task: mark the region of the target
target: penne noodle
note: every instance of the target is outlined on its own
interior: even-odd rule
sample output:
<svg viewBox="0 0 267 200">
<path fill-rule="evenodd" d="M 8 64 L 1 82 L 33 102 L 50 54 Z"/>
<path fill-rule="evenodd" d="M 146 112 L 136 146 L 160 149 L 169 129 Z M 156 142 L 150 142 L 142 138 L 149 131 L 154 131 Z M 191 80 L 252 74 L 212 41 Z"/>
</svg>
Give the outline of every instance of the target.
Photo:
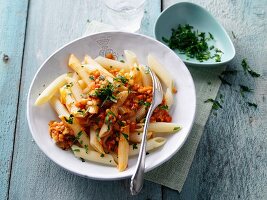
<svg viewBox="0 0 267 200">
<path fill-rule="evenodd" d="M 150 123 L 148 127 L 148 131 L 151 131 L 157 133 L 174 133 L 180 130 L 181 130 L 181 128 L 178 124 L 174 123 L 164 122 L 153 122 L 151 123 Z M 140 128 L 135 129 L 135 131 L 143 131 L 143 127 L 144 125 L 143 123 L 140 123 L 136 125 Z"/>
<path fill-rule="evenodd" d="M 147 142 L 146 147 L 146 151 L 148 152 L 153 150 L 161 146 L 166 142 L 166 138 L 160 137 L 154 137 L 156 138 L 149 139 Z M 130 144 L 129 151 L 129 156 L 131 156 L 138 155 L 139 153 L 141 144 L 132 144 L 131 146 Z"/>
<path fill-rule="evenodd" d="M 118 151 L 118 168 L 120 172 L 125 170 L 127 168 L 128 162 L 129 142 L 128 144 L 129 132 L 129 125 L 126 126 L 121 128 L 120 139 L 119 138 Z"/>
<path fill-rule="evenodd" d="M 86 146 L 89 148 L 90 147 L 90 143 L 89 138 L 86 133 L 87 132 L 83 131 L 80 125 L 77 121 L 74 116 L 70 115 L 70 114 L 62 103 L 55 97 L 53 97 L 50 101 L 51 106 L 52 106 L 57 113 L 59 117 L 64 123 L 67 126 L 72 129 L 75 135 L 76 139 L 83 147 Z"/>
<path fill-rule="evenodd" d="M 53 82 L 49 84 L 37 99 L 34 104 L 36 106 L 42 105 L 43 104 L 49 101 L 63 85 L 65 85 L 66 82 L 65 77 L 69 76 L 67 75 L 69 74 L 64 74 L 56 78 Z"/>
<path fill-rule="evenodd" d="M 174 82 L 171 77 L 161 64 L 159 63 L 155 57 L 150 54 L 149 54 L 147 58 L 148 65 L 156 74 L 165 85 L 173 91 L 175 89 L 174 86 Z"/>
<path fill-rule="evenodd" d="M 82 90 L 86 88 L 86 83 L 82 80 L 78 80 L 78 83 Z"/>
<path fill-rule="evenodd" d="M 66 80 L 68 84 L 73 85 L 70 88 L 73 95 L 76 100 L 76 101 L 80 101 L 82 98 L 82 90 L 78 82 L 76 82 L 78 81 L 74 79 L 69 77 L 66 77 Z"/>
<path fill-rule="evenodd" d="M 101 128 L 99 133 L 99 137 L 101 138 L 105 136 L 109 133 L 109 126 L 105 123 L 104 123 Z"/>
<path fill-rule="evenodd" d="M 140 143 L 142 140 L 143 132 L 133 132 L 129 134 L 129 141 L 136 143 Z M 152 134 L 152 132 L 147 132 L 147 139 L 151 138 Z"/>
<path fill-rule="evenodd" d="M 60 118 L 60 116 L 69 116 L 70 114 L 66 108 L 60 101 L 57 97 L 53 96 L 50 101 L 51 106 L 52 106 Z"/>
<path fill-rule="evenodd" d="M 132 67 L 136 64 L 137 65 L 139 65 L 136 54 L 133 52 L 129 50 L 124 50 L 125 58 L 126 58 L 126 62 L 128 65 L 128 66 Z"/>
<path fill-rule="evenodd" d="M 100 71 L 100 72 L 109 77 L 114 78 L 114 76 L 103 67 L 97 62 L 94 60 L 89 56 L 88 55 L 87 60 L 88 64 L 86 64 L 84 65 L 85 69 L 89 71 L 90 73 L 92 70 L 92 69 Z"/>
<path fill-rule="evenodd" d="M 119 61 L 110 59 L 100 56 L 99 55 L 96 59 L 95 57 L 95 61 L 106 69 L 114 68 L 123 69 L 127 71 L 130 69 L 129 66 L 124 63 L 123 63 Z"/>
<path fill-rule="evenodd" d="M 98 152 L 102 154 L 106 154 L 105 153 L 102 146 L 99 141 L 97 137 L 97 133 L 91 126 L 90 131 L 90 145 Z"/>
<path fill-rule="evenodd" d="M 117 107 L 121 106 L 125 101 L 127 99 L 128 95 L 128 91 L 123 91 L 119 93 L 118 92 L 117 99 L 117 104 L 116 102 Z"/>
<path fill-rule="evenodd" d="M 146 70 L 144 66 L 140 66 L 139 69 L 140 67 L 140 72 L 142 76 L 142 80 L 143 86 L 153 86 L 152 81 L 152 79 L 148 70 L 147 68 Z"/>
<path fill-rule="evenodd" d="M 166 90 L 165 97 L 166 105 L 168 106 L 168 110 L 170 110 L 171 106 L 173 105 L 174 101 L 173 93 L 171 92 L 170 88 L 167 88 Z"/>
<path fill-rule="evenodd" d="M 88 150 L 84 148 L 81 148 L 75 145 L 74 144 L 71 148 L 74 154 L 77 158 L 82 158 L 88 161 L 90 161 L 106 165 L 114 166 L 118 166 L 117 165 L 114 160 L 112 156 L 108 154 L 102 154 L 98 152 L 92 150 Z"/>
<path fill-rule="evenodd" d="M 64 87 L 65 93 L 66 95 L 64 101 L 66 106 L 68 110 L 71 114 L 76 115 L 78 110 L 79 110 L 79 108 L 75 106 L 75 104 L 76 100 L 74 98 L 72 93 L 70 89 L 66 87 Z"/>
<path fill-rule="evenodd" d="M 140 120 L 144 118 L 146 114 L 146 106 L 144 105 L 142 105 L 138 111 L 137 109 L 136 116 L 136 122 L 140 122 Z"/>
<path fill-rule="evenodd" d="M 69 62 L 68 63 L 69 67 L 70 67 L 77 73 L 78 73 L 79 76 L 90 89 L 92 82 L 92 80 L 90 80 L 88 76 L 89 76 L 86 71 L 82 66 L 79 60 L 72 54 L 71 54 L 69 58 Z"/>
</svg>

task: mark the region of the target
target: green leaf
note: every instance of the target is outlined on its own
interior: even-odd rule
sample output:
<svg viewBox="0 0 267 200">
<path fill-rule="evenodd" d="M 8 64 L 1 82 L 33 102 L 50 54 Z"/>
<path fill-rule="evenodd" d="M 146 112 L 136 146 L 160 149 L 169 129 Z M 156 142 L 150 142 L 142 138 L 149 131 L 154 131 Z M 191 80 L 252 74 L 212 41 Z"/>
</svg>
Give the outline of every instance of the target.
<svg viewBox="0 0 267 200">
<path fill-rule="evenodd" d="M 128 139 L 128 134 L 122 132 L 122 134 L 127 141 Z"/>
<path fill-rule="evenodd" d="M 181 129 L 181 127 L 174 127 L 173 131 L 177 131 Z"/>
</svg>

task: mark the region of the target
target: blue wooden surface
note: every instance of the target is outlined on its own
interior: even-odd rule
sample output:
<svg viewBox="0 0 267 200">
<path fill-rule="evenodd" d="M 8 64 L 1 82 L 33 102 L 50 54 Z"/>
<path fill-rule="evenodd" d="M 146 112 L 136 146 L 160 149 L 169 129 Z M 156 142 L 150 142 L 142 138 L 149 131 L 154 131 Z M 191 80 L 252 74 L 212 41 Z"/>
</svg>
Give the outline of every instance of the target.
<svg viewBox="0 0 267 200">
<path fill-rule="evenodd" d="M 0 127 L 0 150 L 1 154 L 0 159 L 0 199 L 3 199 L 7 198 L 10 174 L 12 163 L 12 158 L 14 139 L 14 134 L 16 127 L 16 118 L 18 99 L 18 93 L 20 85 L 20 77 L 23 53 L 25 29 L 27 13 L 27 8 L 28 4 L 27 0 L 15 0 L 10 2 L 2 1 L 0 3 L 0 11 L 1 15 L 0 20 L 0 89 L 1 98 L 0 96 L 0 120 L 1 118 Z"/>
<path fill-rule="evenodd" d="M 82 35 L 89 20 L 105 20 L 103 8 L 100 1 L 95 0 L 63 1 L 43 1 L 39 0 L 31 1 L 28 9 L 28 1 L 5 1 L 1 2 L 0 34 L 1 40 L 0 44 L 1 58 L 5 52 L 11 59 L 6 63 L 0 60 L 0 86 L 1 92 L 0 125 L 0 148 L 1 152 L 0 161 L 0 199 L 131 199 L 128 189 L 128 180 L 122 181 L 103 182 L 90 180 L 73 175 L 54 164 L 42 153 L 33 141 L 28 128 L 25 113 L 26 96 L 31 79 L 42 62 L 55 50 L 67 42 Z M 222 0 L 218 1 L 208 0 L 192 0 L 208 9 L 223 25 L 231 36 L 232 30 L 237 38 L 232 38 L 237 51 L 237 56 L 228 68 L 238 70 L 237 75 L 224 77 L 234 86 L 221 85 L 219 93 L 224 96 L 223 110 L 213 111 L 206 125 L 205 130 L 182 192 L 180 194 L 175 191 L 147 181 L 141 194 L 133 199 L 267 199 L 266 189 L 267 181 L 267 108 L 266 104 L 267 82 L 265 77 L 267 73 L 267 23 L 267 0 Z M 160 11 L 160 7 L 164 8 L 178 1 L 164 0 L 162 5 L 158 1 L 148 0 L 141 32 L 152 36 L 153 24 Z M 255 79 L 244 74 L 240 64 L 244 57 L 248 57 L 248 62 L 255 71 L 261 73 L 262 77 Z M 240 96 L 238 84 L 244 84 L 254 89 L 253 93 L 247 95 L 245 99 Z M 258 109 L 246 106 L 246 101 L 257 102 Z M 27 15 L 28 13 L 26 36 L 25 29 Z"/>
</svg>

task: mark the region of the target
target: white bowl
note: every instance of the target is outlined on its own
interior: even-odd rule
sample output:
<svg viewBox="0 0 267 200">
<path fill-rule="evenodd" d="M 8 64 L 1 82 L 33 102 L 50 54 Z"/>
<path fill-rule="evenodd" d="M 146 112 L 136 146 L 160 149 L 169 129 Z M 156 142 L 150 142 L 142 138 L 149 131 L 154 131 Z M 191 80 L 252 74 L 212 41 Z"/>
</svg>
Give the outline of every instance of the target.
<svg viewBox="0 0 267 200">
<path fill-rule="evenodd" d="M 67 66 L 67 61 L 70 54 L 74 53 L 78 58 L 82 59 L 85 54 L 95 57 L 99 55 L 104 55 L 108 52 L 111 52 L 119 58 L 121 57 L 125 49 L 134 51 L 138 56 L 140 63 L 146 64 L 146 56 L 150 53 L 156 56 L 170 74 L 175 81 L 178 92 L 175 96 L 175 103 L 171 111 L 173 122 L 177 122 L 182 126 L 182 130 L 177 133 L 167 136 L 167 141 L 164 146 L 146 156 L 146 171 L 149 171 L 170 159 L 182 146 L 186 140 L 190 132 L 194 119 L 196 107 L 196 98 L 193 80 L 188 70 L 185 65 L 175 53 L 163 44 L 153 39 L 143 35 L 123 32 L 104 32 L 95 34 L 78 39 L 64 46 L 58 50 L 45 61 L 35 75 L 30 87 L 27 102 L 27 115 L 29 128 L 36 143 L 45 154 L 53 161 L 62 167 L 78 175 L 94 179 L 107 180 L 114 180 L 129 177 L 133 174 L 137 157 L 130 158 L 127 170 L 123 172 L 119 172 L 115 167 L 111 167 L 89 162 L 83 162 L 75 157 L 72 152 L 63 150 L 56 146 L 50 137 L 48 131 L 48 122 L 58 118 L 48 103 L 42 106 L 37 107 L 33 105 L 38 96 L 50 82 L 63 73 L 70 71 Z"/>
</svg>

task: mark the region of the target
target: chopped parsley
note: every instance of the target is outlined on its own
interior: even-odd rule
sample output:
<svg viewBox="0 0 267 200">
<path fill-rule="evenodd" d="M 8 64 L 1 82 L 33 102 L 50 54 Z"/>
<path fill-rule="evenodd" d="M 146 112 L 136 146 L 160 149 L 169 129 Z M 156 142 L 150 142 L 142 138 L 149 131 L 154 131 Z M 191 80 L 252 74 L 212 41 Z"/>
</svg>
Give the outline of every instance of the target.
<svg viewBox="0 0 267 200">
<path fill-rule="evenodd" d="M 103 158 L 104 156 L 104 154 L 102 154 L 99 156 Z"/>
<path fill-rule="evenodd" d="M 81 141 L 79 141 L 81 136 L 83 133 L 83 131 L 82 131 L 78 132 L 78 133 L 73 142 L 74 142 L 74 143 L 78 141 L 79 142 L 82 144 L 83 143 L 81 139 Z"/>
<path fill-rule="evenodd" d="M 246 86 L 242 85 L 240 85 L 240 91 L 243 96 L 244 91 L 245 92 L 251 92 L 254 90 Z"/>
<path fill-rule="evenodd" d="M 137 71 L 140 71 L 139 67 L 136 67 Z"/>
<path fill-rule="evenodd" d="M 207 99 L 207 100 L 203 102 L 206 103 L 210 103 L 208 102 L 213 103 L 212 108 L 212 109 L 219 110 L 217 109 L 222 108 L 221 104 L 217 101 L 213 99 L 209 98 L 211 99 Z"/>
<path fill-rule="evenodd" d="M 85 159 L 84 159 L 80 157 L 81 161 L 84 162 L 85 162 Z"/>
<path fill-rule="evenodd" d="M 86 149 L 86 154 L 88 154 L 88 145 L 84 145 L 85 151 Z"/>
<path fill-rule="evenodd" d="M 102 106 L 101 104 L 101 108 L 105 103 L 107 101 L 111 101 L 115 103 L 117 102 L 117 98 L 113 95 L 114 89 L 114 87 L 109 81 L 108 85 L 102 88 L 99 88 L 95 90 L 95 96 L 99 98 L 99 99 L 103 101 Z"/>
<path fill-rule="evenodd" d="M 237 74 L 237 70 L 227 70 L 225 71 L 224 71 L 220 74 L 223 75 L 229 75 L 227 74 L 233 75 Z"/>
<path fill-rule="evenodd" d="M 91 76 L 90 74 L 89 79 L 94 80 L 95 80 L 95 78 L 92 74 Z"/>
<path fill-rule="evenodd" d="M 181 127 L 175 127 L 174 126 L 173 131 L 177 131 L 181 129 Z"/>
<path fill-rule="evenodd" d="M 177 49 L 180 53 L 184 54 L 189 58 L 195 58 L 199 61 L 202 62 L 210 59 L 215 57 L 215 58 L 216 63 L 221 61 L 221 55 L 217 53 L 222 53 L 222 50 L 218 51 L 218 48 L 216 48 L 216 53 L 213 57 L 211 54 L 210 50 L 214 49 L 214 45 L 209 47 L 207 41 L 214 40 L 213 34 L 209 33 L 208 32 L 209 36 L 208 35 L 207 37 L 205 32 L 200 32 L 199 34 L 198 30 L 193 30 L 193 26 L 190 26 L 189 24 L 181 25 L 180 23 L 176 29 L 172 29 L 172 34 L 170 38 L 168 39 L 162 36 L 162 40 L 172 49 Z"/>
<path fill-rule="evenodd" d="M 65 85 L 67 89 L 68 88 L 69 88 L 73 86 L 73 82 L 69 82 L 71 83 Z"/>
<path fill-rule="evenodd" d="M 121 59 L 120 62 L 125 63 L 125 61 Z"/>
<path fill-rule="evenodd" d="M 258 106 L 257 104 L 249 102 L 247 102 L 248 106 L 253 107 L 256 109 Z"/>
<path fill-rule="evenodd" d="M 121 126 L 125 126 L 125 123 L 122 121 L 117 121 L 117 123 Z"/>
<path fill-rule="evenodd" d="M 127 141 L 128 139 L 128 134 L 122 132 L 122 134 Z"/>
<path fill-rule="evenodd" d="M 125 77 L 120 75 L 119 75 L 113 79 L 118 82 L 122 82 L 123 84 L 127 84 L 129 80 Z"/>
<path fill-rule="evenodd" d="M 133 150 L 138 149 L 136 142 L 135 144 L 134 142 L 133 146 Z"/>
<path fill-rule="evenodd" d="M 73 124 L 73 119 L 74 117 L 71 113 L 68 119 L 65 117 L 64 118 L 67 123 L 72 124 Z"/>
<path fill-rule="evenodd" d="M 222 83 L 222 84 L 226 84 L 230 86 L 232 85 L 232 84 L 223 78 L 219 75 L 220 76 L 218 76 Z"/>
<path fill-rule="evenodd" d="M 110 109 L 107 113 L 106 117 L 105 118 L 105 123 L 109 125 L 111 123 L 110 118 L 110 116 L 112 116 L 116 118 L 116 116 Z"/>
<path fill-rule="evenodd" d="M 208 81 L 207 84 L 210 85 L 211 85 L 211 81 Z"/>
<path fill-rule="evenodd" d="M 236 39 L 236 36 L 233 31 L 231 31 L 233 38 Z"/>
<path fill-rule="evenodd" d="M 80 152 L 80 149 L 74 149 L 71 151 L 76 152 Z"/>
<path fill-rule="evenodd" d="M 241 63 L 241 67 L 242 66 L 244 71 L 249 73 L 252 77 L 260 77 L 260 74 L 252 70 L 248 64 L 246 60 L 247 59 L 243 59 Z"/>
<path fill-rule="evenodd" d="M 146 102 L 142 100 L 141 100 L 137 103 L 140 105 L 146 105 L 144 106 L 148 107 L 152 104 L 150 102 Z"/>
<path fill-rule="evenodd" d="M 160 104 L 159 109 L 164 110 L 168 110 L 168 105 L 161 105 Z"/>
</svg>

